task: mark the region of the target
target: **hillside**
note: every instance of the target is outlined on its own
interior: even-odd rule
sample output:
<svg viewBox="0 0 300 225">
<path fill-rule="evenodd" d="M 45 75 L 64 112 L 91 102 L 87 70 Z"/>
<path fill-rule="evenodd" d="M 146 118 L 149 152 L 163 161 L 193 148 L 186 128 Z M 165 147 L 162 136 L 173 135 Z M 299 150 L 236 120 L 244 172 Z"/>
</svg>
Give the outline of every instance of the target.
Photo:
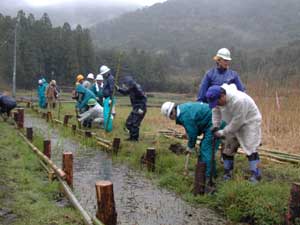
<svg viewBox="0 0 300 225">
<path fill-rule="evenodd" d="M 253 0 L 249 1 L 239 0 L 220 0 L 216 1 L 204 0 L 170 0 L 164 3 L 158 4 L 126 14 L 113 20 L 98 24 L 93 30 L 93 37 L 98 46 L 107 48 L 111 47 L 136 48 L 156 50 L 169 49 L 175 49 L 181 52 L 194 49 L 201 50 L 203 54 L 214 52 L 217 48 L 225 46 L 239 48 L 253 47 L 258 48 L 284 44 L 290 41 L 300 39 L 300 5 L 298 0 L 288 0 L 284 1 L 276 0 Z"/>
</svg>

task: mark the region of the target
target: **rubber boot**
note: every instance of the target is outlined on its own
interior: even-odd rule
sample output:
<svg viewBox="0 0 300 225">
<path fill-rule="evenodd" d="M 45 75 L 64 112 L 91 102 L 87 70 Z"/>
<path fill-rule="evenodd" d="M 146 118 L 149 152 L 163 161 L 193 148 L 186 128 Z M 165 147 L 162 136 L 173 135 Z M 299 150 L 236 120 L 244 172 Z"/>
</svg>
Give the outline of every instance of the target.
<svg viewBox="0 0 300 225">
<path fill-rule="evenodd" d="M 223 179 L 226 181 L 231 179 L 232 177 L 234 165 L 234 160 L 232 159 L 224 159 L 224 174 Z"/>
<path fill-rule="evenodd" d="M 249 181 L 253 183 L 258 183 L 256 182 L 260 181 L 261 177 L 261 172 L 259 168 L 258 167 L 259 162 L 260 164 L 260 160 L 258 159 L 256 160 L 251 160 L 249 161 L 249 165 L 251 173 L 251 178 L 250 176 Z"/>
</svg>

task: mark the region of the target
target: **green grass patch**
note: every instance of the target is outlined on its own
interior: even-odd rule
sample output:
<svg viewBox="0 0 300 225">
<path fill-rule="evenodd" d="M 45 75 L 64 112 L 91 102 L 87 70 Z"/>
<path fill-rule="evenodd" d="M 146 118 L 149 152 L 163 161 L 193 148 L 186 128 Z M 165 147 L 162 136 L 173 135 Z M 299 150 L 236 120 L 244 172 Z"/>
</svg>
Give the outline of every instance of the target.
<svg viewBox="0 0 300 225">
<path fill-rule="evenodd" d="M 1 131 L 0 136 L 0 167 L 1 171 L 0 176 L 0 209 L 7 209 L 10 215 L 14 215 L 12 220 L 5 216 L 0 217 L 0 224 L 14 224 L 19 225 L 28 224 L 32 225 L 49 224 L 65 225 L 83 224 L 80 215 L 71 207 L 60 207 L 55 203 L 62 198 L 59 192 L 59 183 L 55 181 L 50 183 L 46 175 L 43 171 L 36 156 L 10 126 L 1 122 L 0 127 Z M 37 142 L 41 142 L 39 138 L 35 137 Z"/>
</svg>

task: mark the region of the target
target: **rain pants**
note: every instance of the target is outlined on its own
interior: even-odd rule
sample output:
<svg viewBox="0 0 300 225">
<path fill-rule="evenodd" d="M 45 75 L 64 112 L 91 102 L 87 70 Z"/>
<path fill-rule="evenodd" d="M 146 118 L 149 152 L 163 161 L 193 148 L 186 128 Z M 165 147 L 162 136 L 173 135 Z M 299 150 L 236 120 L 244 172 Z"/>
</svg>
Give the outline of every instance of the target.
<svg viewBox="0 0 300 225">
<path fill-rule="evenodd" d="M 211 131 L 212 123 L 212 114 L 211 110 L 208 105 L 209 104 L 204 103 L 194 102 L 187 102 L 177 106 L 177 111 L 176 124 L 182 125 L 185 129 L 188 136 L 188 148 L 194 148 L 197 140 L 197 136 L 204 134 L 203 138 L 200 144 L 199 152 L 199 160 L 206 163 L 206 176 L 208 177 L 210 176 L 211 166 L 213 166 L 213 172 L 215 175 L 216 171 L 215 163 L 214 161 L 214 165 L 211 165 L 212 148 L 212 141 L 213 135 Z M 216 141 L 215 152 L 218 149 L 220 142 L 219 140 Z M 221 125 L 224 126 L 224 124 Z"/>
</svg>

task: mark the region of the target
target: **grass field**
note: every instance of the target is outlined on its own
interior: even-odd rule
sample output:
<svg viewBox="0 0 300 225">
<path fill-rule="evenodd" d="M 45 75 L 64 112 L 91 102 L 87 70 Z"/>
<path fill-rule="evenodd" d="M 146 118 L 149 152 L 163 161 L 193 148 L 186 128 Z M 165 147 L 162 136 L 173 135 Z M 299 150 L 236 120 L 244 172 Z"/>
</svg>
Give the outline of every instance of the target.
<svg viewBox="0 0 300 225">
<path fill-rule="evenodd" d="M 148 147 L 155 147 L 157 151 L 156 169 L 155 173 L 149 173 L 145 170 L 143 170 L 147 176 L 159 185 L 167 188 L 182 196 L 187 201 L 194 204 L 204 204 L 217 210 L 234 223 L 241 222 L 253 224 L 282 224 L 287 208 L 291 182 L 300 182 L 300 167 L 291 165 L 280 165 L 263 160 L 261 166 L 263 173 L 263 181 L 256 185 L 250 184 L 245 178 L 247 174 L 248 163 L 244 156 L 236 156 L 235 176 L 233 181 L 224 183 L 220 175 L 217 179 L 217 187 L 218 191 L 215 195 L 193 196 L 192 192 L 194 179 L 193 174 L 196 161 L 196 156 L 194 155 L 189 165 L 190 176 L 183 176 L 184 159 L 184 155 L 176 155 L 172 153 L 168 149 L 171 143 L 180 142 L 183 146 L 187 142 L 183 140 L 168 139 L 159 135 L 158 131 L 162 129 L 172 128 L 184 132 L 181 126 L 176 126 L 174 122 L 163 117 L 160 113 L 160 107 L 149 108 L 141 127 L 141 139 L 139 143 L 134 143 L 123 141 L 129 135 L 123 130 L 125 121 L 131 109 L 128 105 L 129 103 L 128 97 L 118 97 L 116 110 L 117 115 L 114 121 L 114 127 L 113 132 L 107 133 L 102 129 L 92 129 L 100 136 L 110 140 L 114 137 L 119 137 L 122 139 L 121 150 L 118 156 L 113 158 L 118 161 L 123 162 L 140 171 L 140 159 Z M 299 153 L 299 140 L 296 138 L 299 133 L 297 113 L 299 110 L 297 103 L 298 90 L 286 94 L 285 89 L 278 89 L 276 99 L 276 88 L 269 91 L 259 86 L 254 86 L 248 89 L 248 94 L 254 93 L 253 96 L 263 115 L 263 143 L 265 147 Z M 171 100 L 179 103 L 195 99 L 190 95 L 186 95 L 151 93 L 149 99 L 149 103 L 158 106 L 166 100 Z M 60 116 L 62 121 L 64 114 L 74 114 L 74 104 L 68 103 L 64 103 L 61 107 L 61 112 Z M 218 161 L 218 174 L 221 175 L 223 172 L 222 166 Z M 77 124 L 74 116 L 70 123 Z M 53 112 L 57 115 L 57 109 Z"/>
</svg>

